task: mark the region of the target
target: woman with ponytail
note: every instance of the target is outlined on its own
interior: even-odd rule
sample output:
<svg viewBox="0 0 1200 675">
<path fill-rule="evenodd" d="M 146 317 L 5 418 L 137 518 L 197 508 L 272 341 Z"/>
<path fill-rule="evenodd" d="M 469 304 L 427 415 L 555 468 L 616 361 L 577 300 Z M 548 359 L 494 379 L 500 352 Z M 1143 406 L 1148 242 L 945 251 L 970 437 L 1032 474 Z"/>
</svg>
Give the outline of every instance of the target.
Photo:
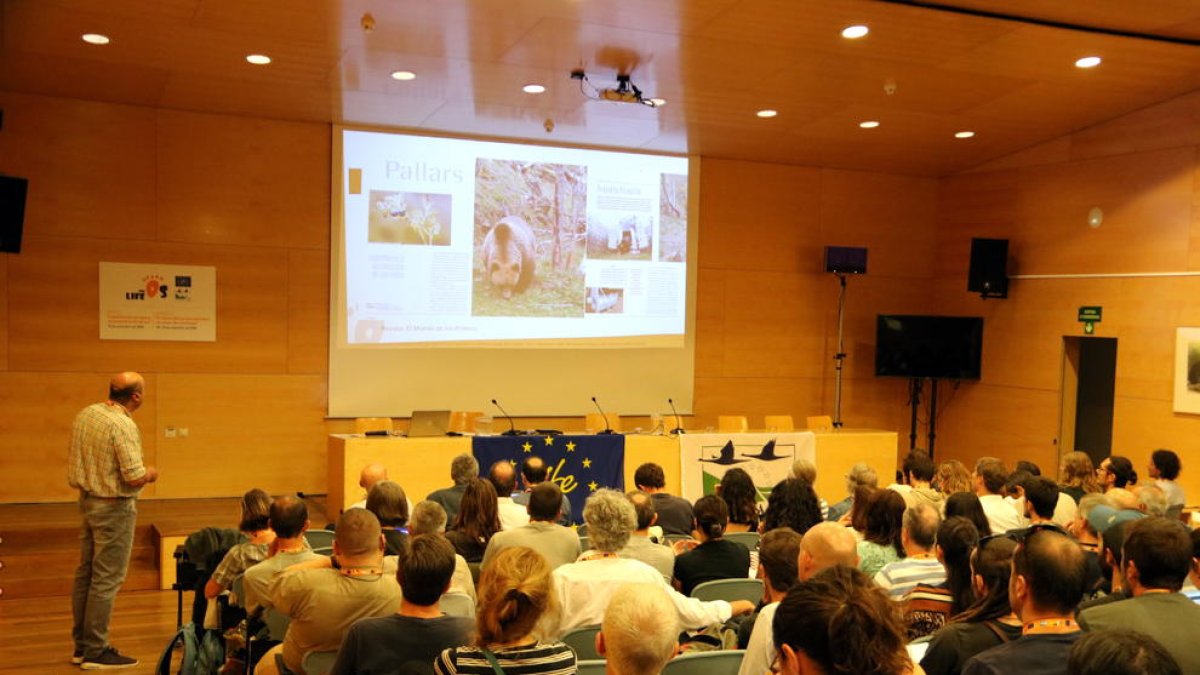
<svg viewBox="0 0 1200 675">
<path fill-rule="evenodd" d="M 870 578 L 859 570 L 840 565 L 825 569 L 809 579 L 793 586 L 776 611 L 772 625 L 778 657 L 771 671 L 789 675 L 808 673 L 871 675 L 910 675 L 923 672 L 914 666 L 907 653 L 905 631 L 895 604 Z"/>
<path fill-rule="evenodd" d="M 502 675 L 506 673 L 519 673 L 523 675 L 569 675 L 576 672 L 575 652 L 563 642 L 541 642 L 535 635 L 535 628 L 545 616 L 557 613 L 558 604 L 554 594 L 550 566 L 539 553 L 527 547 L 512 547 L 500 552 L 482 572 L 478 589 L 478 606 L 476 616 L 476 637 L 474 645 L 445 649 L 433 663 L 436 675 Z"/>
<path fill-rule="evenodd" d="M 677 554 L 674 567 L 675 585 L 682 594 L 690 596 L 693 588 L 700 583 L 721 579 L 747 577 L 750 564 L 750 552 L 743 544 L 722 539 L 730 517 L 727 505 L 722 498 L 712 495 L 699 498 L 693 507 L 693 535 L 699 543 L 691 550 Z M 677 542 L 682 545 L 688 542 Z"/>
</svg>

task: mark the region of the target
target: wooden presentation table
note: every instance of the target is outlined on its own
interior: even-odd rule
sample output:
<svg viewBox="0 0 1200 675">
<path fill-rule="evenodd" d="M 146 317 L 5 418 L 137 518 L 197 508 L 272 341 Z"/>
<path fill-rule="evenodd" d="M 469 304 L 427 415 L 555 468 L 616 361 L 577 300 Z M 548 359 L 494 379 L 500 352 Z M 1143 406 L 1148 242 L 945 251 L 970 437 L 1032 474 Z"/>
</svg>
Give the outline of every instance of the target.
<svg viewBox="0 0 1200 675">
<path fill-rule="evenodd" d="M 389 478 L 402 486 L 411 502 L 416 503 L 435 490 L 451 485 L 450 464 L 453 456 L 472 451 L 471 436 L 408 439 L 403 437 L 369 437 L 358 435 L 331 435 L 328 442 L 327 505 L 331 515 L 364 498 L 363 490 L 357 485 L 362 467 L 374 461 L 387 466 Z M 816 433 L 817 493 L 832 504 L 845 496 L 845 477 L 850 467 L 857 462 L 865 462 L 877 470 L 882 484 L 891 483 L 897 464 L 897 432 L 862 429 L 843 429 Z M 678 495 L 681 488 L 680 447 L 675 436 L 630 434 L 625 436 L 625 489 L 634 489 L 633 474 L 637 467 L 646 462 L 655 462 L 664 468 L 667 492 Z"/>
</svg>

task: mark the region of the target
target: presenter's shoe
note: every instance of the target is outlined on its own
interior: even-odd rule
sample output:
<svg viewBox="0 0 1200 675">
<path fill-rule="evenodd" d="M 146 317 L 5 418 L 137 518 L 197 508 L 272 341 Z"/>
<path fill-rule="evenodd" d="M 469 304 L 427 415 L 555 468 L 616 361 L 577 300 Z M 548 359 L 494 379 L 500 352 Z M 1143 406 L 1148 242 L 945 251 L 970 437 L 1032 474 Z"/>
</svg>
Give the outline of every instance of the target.
<svg viewBox="0 0 1200 675">
<path fill-rule="evenodd" d="M 125 668 L 137 666 L 140 662 L 136 659 L 128 656 L 122 655 L 114 648 L 110 646 L 105 648 L 98 656 L 89 658 L 84 658 L 79 666 L 84 670 L 104 670 Z"/>
<path fill-rule="evenodd" d="M 83 663 L 84 657 L 82 649 L 75 649 L 71 659 L 71 663 L 75 665 L 79 665 Z"/>
</svg>

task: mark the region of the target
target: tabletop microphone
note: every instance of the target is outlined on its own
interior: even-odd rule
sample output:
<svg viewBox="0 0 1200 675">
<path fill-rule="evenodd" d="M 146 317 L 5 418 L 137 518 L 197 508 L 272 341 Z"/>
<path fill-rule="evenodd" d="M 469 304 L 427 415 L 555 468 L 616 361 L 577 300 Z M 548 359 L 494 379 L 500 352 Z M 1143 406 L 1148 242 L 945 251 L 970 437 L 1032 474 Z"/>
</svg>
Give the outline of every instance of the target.
<svg viewBox="0 0 1200 675">
<path fill-rule="evenodd" d="M 508 436 L 514 436 L 521 435 L 521 433 L 515 429 L 515 425 L 512 418 L 494 398 L 490 402 L 499 409 L 502 414 L 510 423 L 510 429 L 502 433 L 501 435 Z"/>
<path fill-rule="evenodd" d="M 595 396 L 592 396 L 591 400 L 604 419 L 605 429 L 596 433 L 606 435 L 610 435 L 615 433 L 610 426 L 606 414 L 600 406 Z"/>
<path fill-rule="evenodd" d="M 672 398 L 667 398 L 668 402 L 672 410 L 673 416 L 676 423 L 676 428 L 672 430 L 668 433 L 677 435 L 686 433 L 684 429 L 681 426 L 681 420 L 674 406 Z"/>
</svg>

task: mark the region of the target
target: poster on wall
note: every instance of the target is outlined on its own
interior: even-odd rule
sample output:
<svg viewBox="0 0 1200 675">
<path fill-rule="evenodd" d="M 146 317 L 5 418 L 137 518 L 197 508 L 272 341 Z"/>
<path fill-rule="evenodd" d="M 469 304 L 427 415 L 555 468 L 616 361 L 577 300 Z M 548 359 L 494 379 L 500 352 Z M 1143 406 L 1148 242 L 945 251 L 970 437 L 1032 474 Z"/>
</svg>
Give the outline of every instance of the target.
<svg viewBox="0 0 1200 675">
<path fill-rule="evenodd" d="M 100 340 L 134 340 L 211 342 L 216 340 L 216 267 L 132 263 L 99 262 L 99 284 Z"/>
<path fill-rule="evenodd" d="M 778 481 L 788 478 L 794 461 L 801 458 L 815 462 L 815 435 L 810 431 L 786 433 L 691 433 L 679 437 L 681 457 L 681 496 L 693 502 L 702 496 L 715 493 L 715 488 L 727 471 L 737 468 L 747 472 L 764 501 Z"/>
<path fill-rule="evenodd" d="M 1174 388 L 1174 412 L 1200 414 L 1200 328 L 1192 327 L 1182 327 L 1177 329 Z"/>
</svg>

